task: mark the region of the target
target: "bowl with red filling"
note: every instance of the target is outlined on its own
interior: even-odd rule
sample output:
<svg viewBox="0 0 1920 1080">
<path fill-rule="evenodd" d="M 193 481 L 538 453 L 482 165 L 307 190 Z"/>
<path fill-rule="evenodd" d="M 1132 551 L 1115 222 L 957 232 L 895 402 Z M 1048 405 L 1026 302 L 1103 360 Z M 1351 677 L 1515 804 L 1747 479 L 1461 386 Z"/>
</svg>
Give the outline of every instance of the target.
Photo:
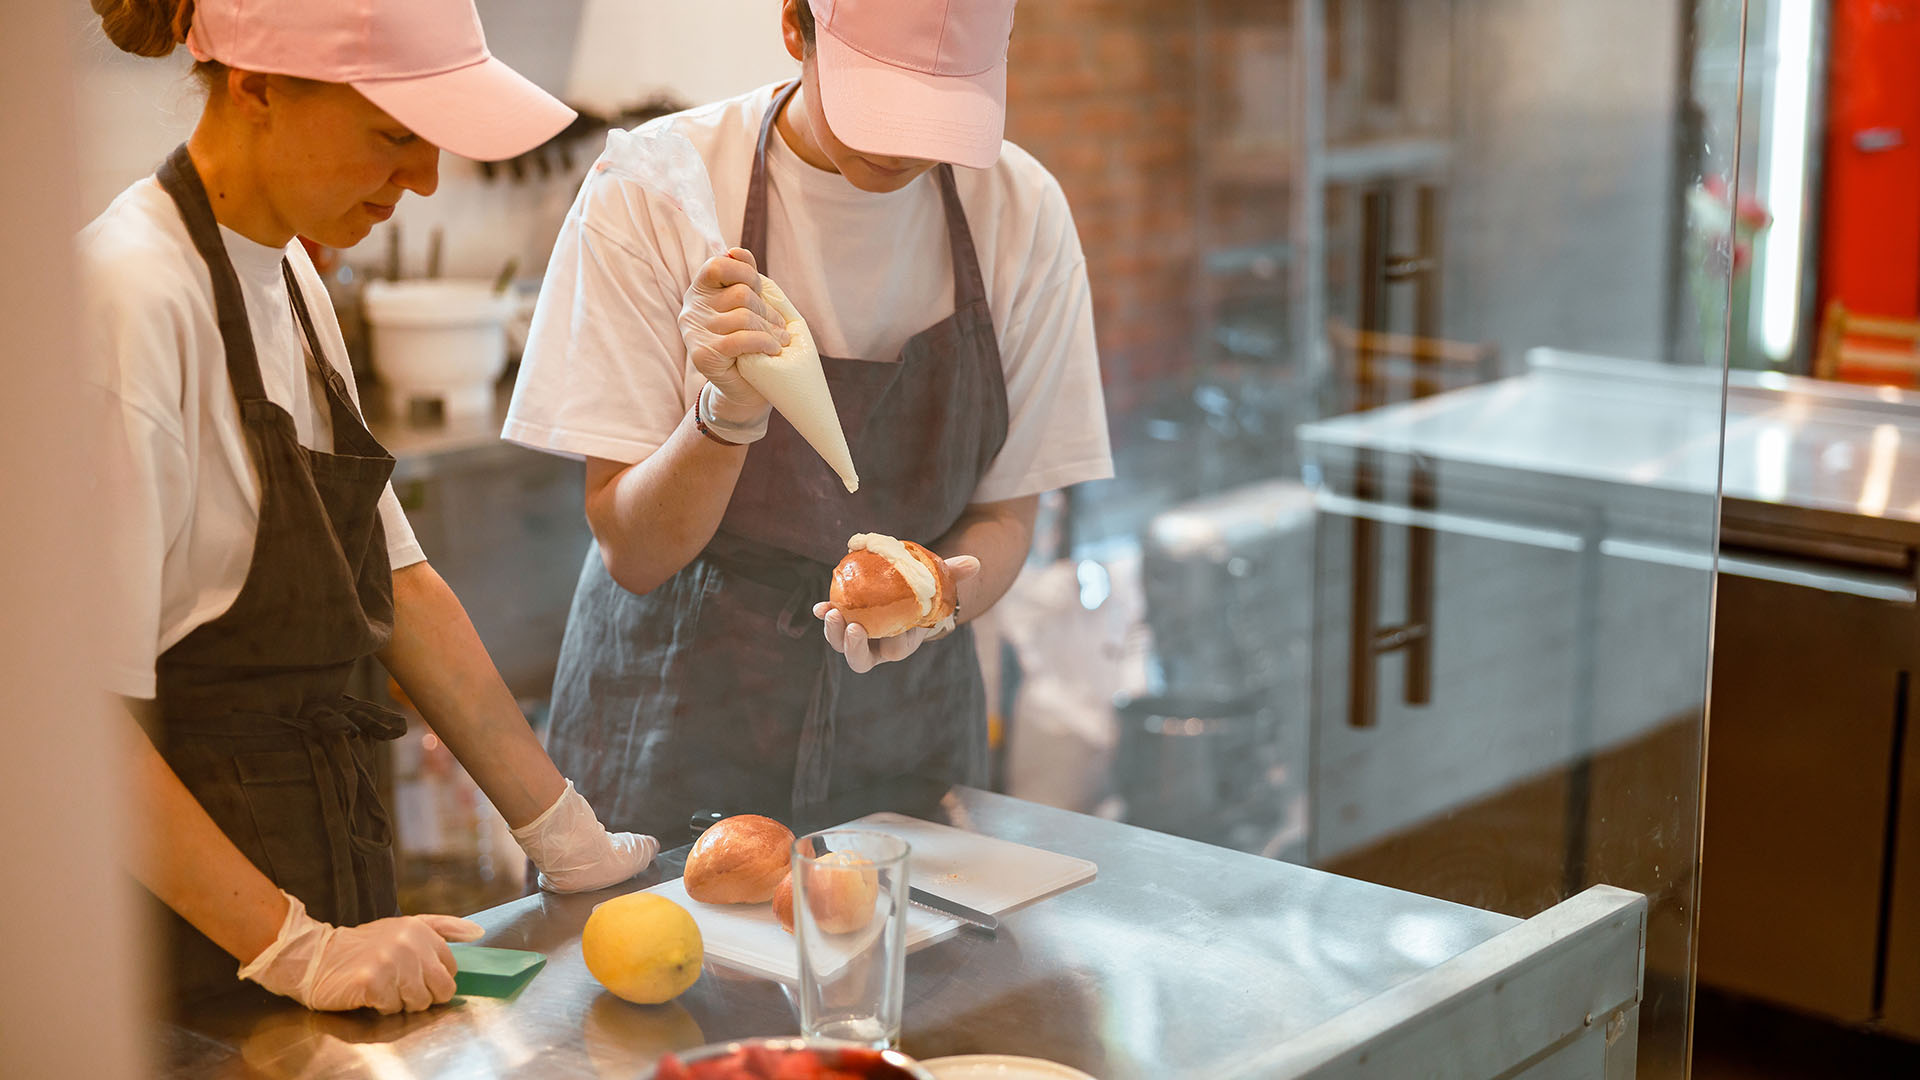
<svg viewBox="0 0 1920 1080">
<path fill-rule="evenodd" d="M 737 1040 L 664 1056 L 656 1065 L 649 1080 L 934 1080 L 933 1076 L 907 1055 L 891 1050 L 876 1050 L 796 1037 Z"/>
</svg>

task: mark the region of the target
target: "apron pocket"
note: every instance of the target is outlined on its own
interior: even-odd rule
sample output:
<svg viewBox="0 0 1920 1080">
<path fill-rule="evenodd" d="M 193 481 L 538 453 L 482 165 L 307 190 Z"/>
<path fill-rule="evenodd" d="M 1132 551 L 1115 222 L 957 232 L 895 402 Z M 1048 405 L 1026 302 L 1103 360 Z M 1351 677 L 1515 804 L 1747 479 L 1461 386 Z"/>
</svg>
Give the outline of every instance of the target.
<svg viewBox="0 0 1920 1080">
<path fill-rule="evenodd" d="M 237 754 L 234 760 L 242 784 L 262 784 L 313 783 L 313 767 L 310 755 L 304 751 L 289 750 Z"/>
<path fill-rule="evenodd" d="M 280 887 L 302 899 L 316 918 L 332 922 L 345 914 L 334 910 L 333 867 L 325 825 L 325 813 L 311 756 L 304 749 L 236 754 L 233 760 L 240 780 L 240 793 L 250 813 L 257 838 L 255 845 L 240 844 L 244 853 Z"/>
</svg>

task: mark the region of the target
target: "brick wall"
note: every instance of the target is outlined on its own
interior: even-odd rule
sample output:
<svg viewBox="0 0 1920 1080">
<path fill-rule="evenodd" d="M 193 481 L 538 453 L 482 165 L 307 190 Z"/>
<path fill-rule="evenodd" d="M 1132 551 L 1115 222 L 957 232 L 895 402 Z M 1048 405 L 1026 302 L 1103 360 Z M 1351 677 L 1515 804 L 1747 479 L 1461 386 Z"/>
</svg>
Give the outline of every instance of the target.
<svg viewBox="0 0 1920 1080">
<path fill-rule="evenodd" d="M 1122 416 L 1150 397 L 1155 379 L 1187 370 L 1194 352 L 1195 192 L 1194 6 L 1180 0 L 1028 0 L 1019 7 L 1010 51 L 1008 138 L 1030 151 L 1057 176 L 1071 204 L 1088 262 L 1104 376 L 1112 412 Z"/>
</svg>

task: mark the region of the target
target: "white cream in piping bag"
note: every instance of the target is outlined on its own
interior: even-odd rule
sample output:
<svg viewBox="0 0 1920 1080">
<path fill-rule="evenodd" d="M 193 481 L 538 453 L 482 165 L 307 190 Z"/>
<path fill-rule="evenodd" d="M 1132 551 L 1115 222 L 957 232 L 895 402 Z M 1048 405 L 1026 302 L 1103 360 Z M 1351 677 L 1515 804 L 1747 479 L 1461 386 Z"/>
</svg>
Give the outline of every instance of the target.
<svg viewBox="0 0 1920 1080">
<path fill-rule="evenodd" d="M 938 584 L 933 571 L 913 555 L 899 539 L 882 534 L 856 534 L 848 542 L 848 552 L 866 550 L 887 559 L 907 582 L 919 601 L 920 612 L 923 617 L 931 611 L 938 591 Z"/>
<path fill-rule="evenodd" d="M 787 297 L 770 278 L 762 277 L 762 299 L 785 319 L 792 341 L 775 355 L 750 354 L 737 358 L 739 371 L 822 457 L 840 478 L 848 493 L 858 490 L 858 478 L 811 331 Z"/>
</svg>

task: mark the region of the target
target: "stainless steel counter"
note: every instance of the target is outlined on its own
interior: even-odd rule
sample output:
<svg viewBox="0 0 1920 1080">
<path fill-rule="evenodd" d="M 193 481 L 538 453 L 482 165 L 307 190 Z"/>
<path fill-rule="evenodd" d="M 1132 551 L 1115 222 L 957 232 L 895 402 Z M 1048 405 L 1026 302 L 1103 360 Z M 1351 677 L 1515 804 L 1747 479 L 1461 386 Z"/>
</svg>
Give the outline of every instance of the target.
<svg viewBox="0 0 1920 1080">
<path fill-rule="evenodd" d="M 1711 496 L 1720 477 L 1722 383 L 1719 371 L 1585 356 L 1538 348 L 1529 355 L 1529 371 L 1519 376 L 1389 408 L 1304 425 L 1299 438 L 1326 460 L 1337 462 L 1344 452 L 1365 449 L 1458 465 Z M 1737 370 L 1726 377 L 1724 494 L 1729 498 L 1920 523 L 1920 394 Z"/>
<path fill-rule="evenodd" d="M 1523 375 L 1413 402 L 1302 426 L 1299 433 L 1323 511 L 1571 552 L 1595 548 L 1600 555 L 1705 572 L 1713 563 L 1716 492 L 1722 494 L 1726 540 L 1718 566 L 1723 573 L 1903 602 L 1915 600 L 1914 580 L 1903 551 L 1920 542 L 1920 394 L 1743 370 L 1727 374 L 1722 466 L 1722 389 L 1719 371 L 1535 350 Z M 1393 468 L 1419 467 L 1438 493 L 1438 511 L 1413 510 L 1392 494 L 1369 501 L 1351 499 L 1357 464 L 1369 455 Z"/>
<path fill-rule="evenodd" d="M 909 957 L 904 1049 L 922 1059 L 974 1051 L 1031 1054 L 1063 1061 L 1106 1080 L 1186 1076 L 1409 1075 L 1377 1072 L 1380 1062 L 1427 1060 L 1423 1075 L 1486 1076 L 1561 1051 L 1585 1067 L 1552 1075 L 1617 1076 L 1619 1042 L 1631 1049 L 1645 904 L 1636 895 L 1603 888 L 1524 924 L 1514 919 L 970 789 L 900 788 L 841 803 L 822 818 L 841 820 L 883 807 L 1090 859 L 1100 866 L 1095 882 L 1005 916 L 997 939 L 963 932 Z M 273 1006 L 205 1011 L 162 1029 L 167 1077 L 639 1077 L 662 1052 L 733 1037 L 793 1033 L 797 1022 L 783 987 L 710 965 L 694 988 L 670 1005 L 638 1008 L 608 996 L 584 969 L 577 936 L 596 901 L 679 872 L 684 847 L 621 890 L 575 897 L 533 896 L 478 914 L 492 945 L 544 951 L 549 965 L 514 1002 L 464 1001 L 413 1017 L 319 1015 Z"/>
</svg>

